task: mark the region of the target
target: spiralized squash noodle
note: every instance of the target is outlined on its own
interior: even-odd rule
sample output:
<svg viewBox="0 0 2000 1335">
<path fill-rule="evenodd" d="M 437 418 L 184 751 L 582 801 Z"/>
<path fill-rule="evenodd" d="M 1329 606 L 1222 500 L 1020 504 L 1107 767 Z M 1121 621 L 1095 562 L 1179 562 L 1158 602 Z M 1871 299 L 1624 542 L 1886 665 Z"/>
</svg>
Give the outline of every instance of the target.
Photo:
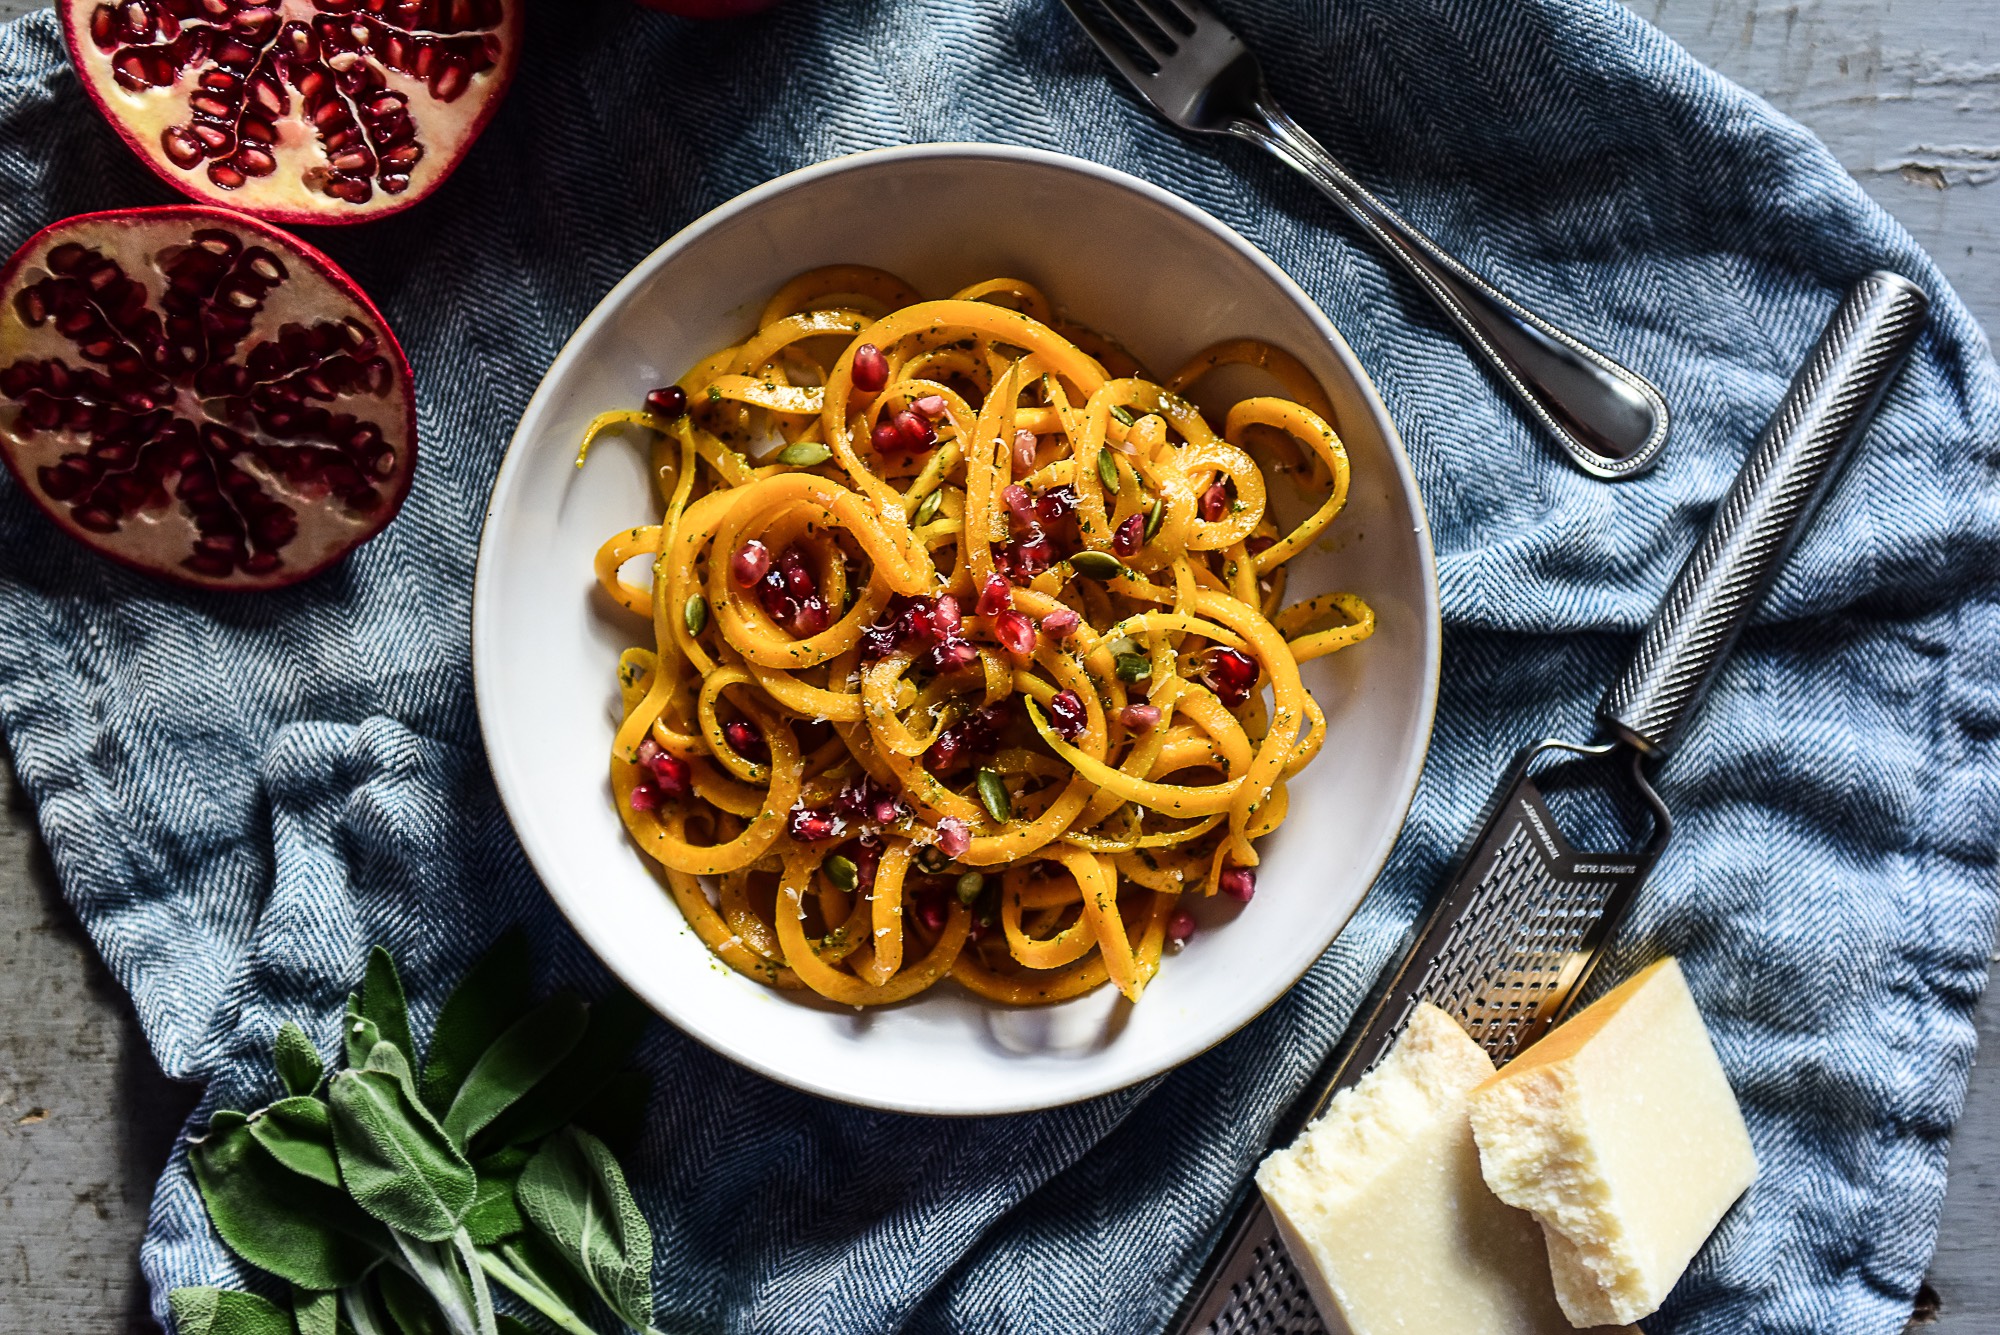
<svg viewBox="0 0 2000 1335">
<path fill-rule="evenodd" d="M 1284 606 L 1285 564 L 1312 547 L 1345 505 L 1349 465 L 1321 386 L 1286 352 L 1246 339 L 1216 345 L 1156 382 L 1110 341 L 1059 322 L 1047 295 L 1005 276 L 929 301 L 895 275 L 856 265 L 804 273 L 778 289 L 745 342 L 711 354 L 679 381 L 687 411 L 608 411 L 591 424 L 582 448 L 614 431 L 649 445 L 660 521 L 612 535 L 594 566 L 612 604 L 651 626 L 619 664 L 623 712 L 609 767 L 618 812 L 699 937 L 721 962 L 760 982 L 859 1007 L 904 1001 L 948 978 L 1002 1004 L 1053 1003 L 1109 984 L 1134 1002 L 1192 927 L 1180 897 L 1248 886 L 1260 839 L 1285 818 L 1287 782 L 1323 745 L 1326 717 L 1300 680 L 1299 664 L 1367 639 L 1375 614 L 1357 595 L 1333 592 Z M 1218 433 L 1186 396 L 1212 369 L 1259 367 L 1287 393 L 1236 402 Z M 1315 479 L 1310 513 L 1288 529 L 1274 521 L 1260 448 L 1274 451 L 1286 485 Z"/>
</svg>

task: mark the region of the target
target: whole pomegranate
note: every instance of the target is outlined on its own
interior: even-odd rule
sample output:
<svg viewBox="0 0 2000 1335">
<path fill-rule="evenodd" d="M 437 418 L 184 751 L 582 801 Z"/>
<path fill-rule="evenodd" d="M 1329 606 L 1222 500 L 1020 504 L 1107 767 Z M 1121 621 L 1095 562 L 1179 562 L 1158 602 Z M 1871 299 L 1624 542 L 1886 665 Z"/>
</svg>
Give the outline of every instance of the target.
<svg viewBox="0 0 2000 1335">
<path fill-rule="evenodd" d="M 111 558 L 172 579 L 208 588 L 257 589 L 288 585 L 324 568 L 386 526 L 410 489 L 416 454 L 414 395 L 409 363 L 379 312 L 333 261 L 289 235 L 244 215 L 201 206 L 180 205 L 83 215 L 45 227 L 0 268 L 0 454 L 22 487 L 65 531 Z"/>
<path fill-rule="evenodd" d="M 125 140 L 159 176 L 191 197 L 287 224 L 357 222 L 399 211 L 429 194 L 452 172 L 497 108 L 516 66 L 524 0 L 58 0 L 71 57 L 89 95 Z"/>
</svg>

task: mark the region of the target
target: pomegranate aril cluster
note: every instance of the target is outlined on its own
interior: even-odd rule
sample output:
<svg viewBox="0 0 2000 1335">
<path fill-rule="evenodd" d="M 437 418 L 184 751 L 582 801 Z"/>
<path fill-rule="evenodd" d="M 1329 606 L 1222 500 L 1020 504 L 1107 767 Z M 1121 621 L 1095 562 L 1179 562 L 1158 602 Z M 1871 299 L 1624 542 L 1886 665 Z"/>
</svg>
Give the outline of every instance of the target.
<svg viewBox="0 0 2000 1335">
<path fill-rule="evenodd" d="M 1035 494 L 1018 481 L 1003 489 L 1002 502 L 1008 513 L 1009 541 L 994 547 L 992 554 L 995 567 L 1012 583 L 1026 583 L 1081 547 L 1074 520 L 1077 498 L 1073 488 L 1064 483 Z"/>
<path fill-rule="evenodd" d="M 922 757 L 923 766 L 931 773 L 942 775 L 974 760 L 990 757 L 1000 749 L 1004 734 L 1014 717 L 1012 697 L 975 711 L 942 730 Z"/>
<path fill-rule="evenodd" d="M 438 102 L 451 102 L 500 57 L 498 29 L 505 17 L 501 0 L 319 0 L 312 19 L 286 18 L 283 8 L 256 0 L 122 0 L 99 5 L 90 18 L 91 39 L 110 58 L 116 81 L 131 90 L 172 86 L 193 66 L 203 67 L 188 95 L 189 120 L 162 130 L 162 147 L 173 164 L 189 172 L 204 165 L 211 183 L 227 191 L 277 170 L 278 121 L 295 114 L 312 127 L 327 160 L 304 174 L 305 185 L 350 203 L 365 203 L 378 188 L 391 195 L 403 192 L 425 151 L 403 93 L 389 87 L 383 68 L 418 80 Z"/>
<path fill-rule="evenodd" d="M 787 832 L 792 839 L 804 842 L 819 842 L 844 837 L 856 829 L 866 831 L 863 842 L 907 817 L 908 810 L 893 791 L 876 784 L 864 775 L 851 780 L 840 789 L 830 801 L 818 806 L 795 805 L 787 816 Z M 872 883 L 872 866 L 867 880 Z"/>
<path fill-rule="evenodd" d="M 692 794 L 692 771 L 687 762 L 660 747 L 651 737 L 642 740 L 637 750 L 636 763 L 649 776 L 634 786 L 629 802 L 635 811 L 646 812 L 657 810 L 665 800 L 683 801 Z"/>
<path fill-rule="evenodd" d="M 183 565 L 202 576 L 267 575 L 282 566 L 281 550 L 297 535 L 296 512 L 266 492 L 257 472 L 282 478 L 304 495 L 333 495 L 355 513 L 369 513 L 382 503 L 378 484 L 394 476 L 398 462 L 379 425 L 322 405 L 345 396 L 388 394 L 396 378 L 374 332 L 354 319 L 288 325 L 235 360 L 267 298 L 290 277 L 280 257 L 221 228 L 207 228 L 163 261 L 160 309 L 151 308 L 146 288 L 100 252 L 76 242 L 55 246 L 45 259 L 50 276 L 19 291 L 14 311 L 30 329 L 52 324 L 90 365 L 74 369 L 61 359 L 19 360 L 0 371 L 0 393 L 22 405 L 17 430 L 65 432 L 88 443 L 38 471 L 37 482 L 85 530 L 109 534 L 138 512 L 182 502 L 198 534 Z M 184 416 L 184 398 L 206 402 L 197 416 Z"/>
<path fill-rule="evenodd" d="M 901 649 L 923 650 L 922 664 L 937 672 L 951 672 L 968 667 L 977 659 L 977 651 L 963 635 L 962 615 L 956 598 L 947 593 L 933 598 L 897 596 L 892 599 L 879 619 L 861 633 L 861 653 L 864 661 L 877 661 Z"/>
<path fill-rule="evenodd" d="M 832 622 L 831 613 L 801 548 L 795 545 L 787 546 L 773 561 L 763 543 L 751 539 L 731 557 L 731 577 L 742 587 L 755 586 L 762 609 L 796 638 L 808 638 L 825 630 Z"/>
</svg>

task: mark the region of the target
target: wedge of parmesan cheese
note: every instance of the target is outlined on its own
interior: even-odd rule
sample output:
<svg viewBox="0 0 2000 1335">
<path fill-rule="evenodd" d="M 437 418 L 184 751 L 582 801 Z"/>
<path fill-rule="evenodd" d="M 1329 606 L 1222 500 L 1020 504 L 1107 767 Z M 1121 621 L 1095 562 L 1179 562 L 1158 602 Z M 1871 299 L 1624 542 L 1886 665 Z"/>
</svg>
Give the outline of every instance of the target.
<svg viewBox="0 0 2000 1335">
<path fill-rule="evenodd" d="M 1744 1121 L 1678 963 L 1669 957 L 1643 971 L 1555 1030 L 1471 1093 L 1469 1112 L 1485 1181 L 1502 1200 L 1531 1212 L 1544 1229 L 1555 1291 L 1565 1313 L 1576 1325 L 1635 1320 L 1657 1310 L 1722 1216 L 1755 1178 L 1757 1167 Z"/>
<path fill-rule="evenodd" d="M 1324 1321 L 1335 1335 L 1570 1335 L 1571 1329 L 1556 1301 L 1544 1248 L 1533 1218 L 1501 1202 L 1485 1187 L 1466 1112 L 1466 1096 L 1495 1072 L 1484 1050 L 1441 1010 L 1422 1003 L 1390 1053 L 1355 1086 L 1341 1093 L 1292 1145 L 1267 1157 L 1256 1178 Z"/>
</svg>

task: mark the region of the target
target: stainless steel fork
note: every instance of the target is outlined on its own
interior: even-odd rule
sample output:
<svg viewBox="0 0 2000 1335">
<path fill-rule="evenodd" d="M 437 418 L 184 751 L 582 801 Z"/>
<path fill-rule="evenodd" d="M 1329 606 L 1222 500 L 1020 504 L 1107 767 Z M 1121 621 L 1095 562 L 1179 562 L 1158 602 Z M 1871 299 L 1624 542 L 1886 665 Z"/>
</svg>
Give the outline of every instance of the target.
<svg viewBox="0 0 2000 1335">
<path fill-rule="evenodd" d="M 1458 261 L 1365 189 L 1279 107 L 1268 91 L 1259 63 L 1232 30 L 1198 0 L 1063 0 L 1064 4 L 1115 67 L 1155 109 L 1184 130 L 1237 137 L 1265 148 L 1310 180 L 1389 253 L 1448 316 L 1500 379 L 1582 470 L 1605 479 L 1631 478 L 1651 467 L 1668 436 L 1670 414 L 1653 384 L 1525 308 Z"/>
</svg>

